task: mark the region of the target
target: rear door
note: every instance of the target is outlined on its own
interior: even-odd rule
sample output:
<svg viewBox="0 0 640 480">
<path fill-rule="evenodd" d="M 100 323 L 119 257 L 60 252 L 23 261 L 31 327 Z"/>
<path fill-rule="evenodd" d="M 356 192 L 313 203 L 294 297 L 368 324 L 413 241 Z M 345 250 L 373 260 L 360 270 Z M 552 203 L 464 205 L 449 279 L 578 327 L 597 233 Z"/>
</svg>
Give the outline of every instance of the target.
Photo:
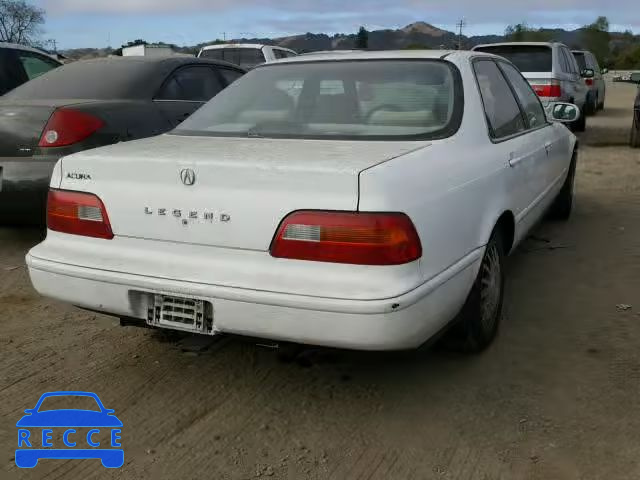
<svg viewBox="0 0 640 480">
<path fill-rule="evenodd" d="M 220 92 L 227 84 L 213 66 L 207 65 L 190 65 L 176 69 L 166 80 L 154 100 L 164 116 L 168 119 L 172 127 L 176 127 L 201 106 Z"/>
<path fill-rule="evenodd" d="M 491 140 L 495 145 L 496 155 L 501 156 L 510 167 L 507 171 L 507 183 L 517 222 L 526 218 L 529 224 L 536 220 L 527 216 L 546 182 L 545 164 L 547 157 L 544 142 L 540 143 L 541 136 L 527 134 L 532 120 L 527 119 L 513 90 L 502 71 L 493 59 L 476 59 L 473 64 L 483 103 Z"/>
<path fill-rule="evenodd" d="M 513 66 L 504 62 L 499 62 L 500 67 L 511 86 L 524 113 L 527 125 L 527 141 L 532 145 L 540 145 L 537 166 L 545 176 L 536 175 L 535 194 L 536 199 L 541 197 L 564 171 L 566 167 L 566 153 L 569 148 L 569 136 L 564 132 L 565 128 L 560 125 L 553 125 L 548 120 L 539 99 L 528 83 Z"/>
</svg>

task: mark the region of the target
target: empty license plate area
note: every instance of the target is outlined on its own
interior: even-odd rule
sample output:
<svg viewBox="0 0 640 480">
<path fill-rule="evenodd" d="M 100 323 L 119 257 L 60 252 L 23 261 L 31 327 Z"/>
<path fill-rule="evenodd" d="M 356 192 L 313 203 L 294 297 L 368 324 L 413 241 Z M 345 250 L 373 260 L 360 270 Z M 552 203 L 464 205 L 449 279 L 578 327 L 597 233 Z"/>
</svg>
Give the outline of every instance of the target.
<svg viewBox="0 0 640 480">
<path fill-rule="evenodd" d="M 213 309 L 211 303 L 201 300 L 155 294 L 148 310 L 148 314 L 147 323 L 153 326 L 211 335 L 213 334 Z"/>
</svg>

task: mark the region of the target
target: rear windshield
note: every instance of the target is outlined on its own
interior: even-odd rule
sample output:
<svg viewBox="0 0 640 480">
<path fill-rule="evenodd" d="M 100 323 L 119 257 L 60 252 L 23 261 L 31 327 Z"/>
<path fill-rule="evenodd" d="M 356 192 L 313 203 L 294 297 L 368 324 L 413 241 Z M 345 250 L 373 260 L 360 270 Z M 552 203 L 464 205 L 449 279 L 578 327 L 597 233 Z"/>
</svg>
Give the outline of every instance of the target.
<svg viewBox="0 0 640 480">
<path fill-rule="evenodd" d="M 552 51 L 550 47 L 544 46 L 518 45 L 509 45 L 507 46 L 496 46 L 475 48 L 474 50 L 502 56 L 510 61 L 522 72 L 552 72 Z"/>
<path fill-rule="evenodd" d="M 580 71 L 584 70 L 587 68 L 585 54 L 581 52 L 573 52 L 573 54 L 578 64 Z"/>
<path fill-rule="evenodd" d="M 182 123 L 175 133 L 185 135 L 238 136 L 252 137 L 353 139 L 372 138 L 390 139 L 399 138 L 441 138 L 451 135 L 458 128 L 462 112 L 462 86 L 458 70 L 448 62 L 436 60 L 405 61 L 385 60 L 332 61 L 278 64 L 263 66 L 253 70 L 233 84 Z"/>
<path fill-rule="evenodd" d="M 154 92 L 149 91 L 149 82 L 150 74 L 153 80 L 153 68 L 148 62 L 123 59 L 114 59 L 106 61 L 82 61 L 71 63 L 55 69 L 22 85 L 9 93 L 3 98 L 18 99 L 91 99 L 103 100 L 114 99 L 140 99 L 152 96 Z"/>
<path fill-rule="evenodd" d="M 249 48 L 221 48 L 217 49 L 203 50 L 200 57 L 205 58 L 211 58 L 219 60 L 223 60 L 247 68 L 251 68 L 256 66 L 265 62 L 265 58 L 261 49 Z"/>
</svg>

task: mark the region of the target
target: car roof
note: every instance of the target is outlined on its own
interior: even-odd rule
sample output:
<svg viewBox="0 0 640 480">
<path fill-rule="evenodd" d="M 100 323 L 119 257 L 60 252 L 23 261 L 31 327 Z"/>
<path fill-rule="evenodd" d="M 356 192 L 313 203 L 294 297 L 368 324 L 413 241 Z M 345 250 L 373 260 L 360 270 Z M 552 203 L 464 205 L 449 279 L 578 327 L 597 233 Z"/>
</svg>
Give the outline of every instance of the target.
<svg viewBox="0 0 640 480">
<path fill-rule="evenodd" d="M 414 59 L 437 59 L 444 58 L 454 53 L 464 55 L 473 53 L 468 51 L 442 50 L 395 50 L 373 51 L 364 50 L 362 51 L 336 51 L 320 52 L 313 55 L 300 55 L 278 60 L 277 64 L 290 63 L 327 61 L 338 60 L 342 61 L 349 60 L 370 60 L 380 59 L 391 60 Z"/>
<path fill-rule="evenodd" d="M 553 42 L 503 42 L 486 44 L 482 44 L 474 46 L 472 50 L 479 48 L 488 47 L 511 46 L 549 46 L 547 47 L 556 46 L 567 46 L 561 42 L 557 42 L 551 41 Z"/>
<path fill-rule="evenodd" d="M 224 43 L 226 44 L 221 44 L 209 45 L 202 47 L 202 50 L 222 49 L 229 48 L 245 48 L 262 49 L 268 45 L 262 44 L 253 44 L 245 43 L 247 44 L 235 43 Z M 280 48 L 279 46 L 275 48 Z"/>
<path fill-rule="evenodd" d="M 27 51 L 40 54 L 45 56 L 61 64 L 62 64 L 56 57 L 47 52 L 43 50 L 23 45 L 19 44 L 10 43 L 4 42 L 0 42 L 0 48 L 3 48 L 17 50 Z"/>
<path fill-rule="evenodd" d="M 131 100 L 150 100 L 159 89 L 169 74 L 181 66 L 202 65 L 222 66 L 242 72 L 247 70 L 230 63 L 214 59 L 203 59 L 190 56 L 140 57 L 114 57 L 90 59 L 66 64 L 28 82 L 7 93 L 3 98 L 10 101 L 36 99 Z"/>
</svg>

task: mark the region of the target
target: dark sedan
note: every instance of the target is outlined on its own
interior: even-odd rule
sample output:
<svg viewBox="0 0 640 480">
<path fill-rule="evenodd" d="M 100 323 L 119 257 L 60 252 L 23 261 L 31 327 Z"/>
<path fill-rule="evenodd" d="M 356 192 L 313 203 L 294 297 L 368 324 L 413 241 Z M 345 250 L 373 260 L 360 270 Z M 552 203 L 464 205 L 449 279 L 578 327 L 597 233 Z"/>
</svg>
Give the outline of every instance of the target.
<svg viewBox="0 0 640 480">
<path fill-rule="evenodd" d="M 176 56 L 161 58 L 132 57 L 99 59 L 77 62 L 60 67 L 17 88 L 0 99 L 0 223 L 32 223 L 42 221 L 48 187 L 53 167 L 59 158 L 80 151 L 105 145 L 157 135 L 173 129 L 204 103 L 245 73 L 242 68 L 220 61 Z"/>
<path fill-rule="evenodd" d="M 630 144 L 632 148 L 640 148 L 640 73 L 636 73 L 631 76 L 631 81 L 638 84 L 637 94 L 635 98 L 633 120 L 631 130 Z"/>
</svg>

